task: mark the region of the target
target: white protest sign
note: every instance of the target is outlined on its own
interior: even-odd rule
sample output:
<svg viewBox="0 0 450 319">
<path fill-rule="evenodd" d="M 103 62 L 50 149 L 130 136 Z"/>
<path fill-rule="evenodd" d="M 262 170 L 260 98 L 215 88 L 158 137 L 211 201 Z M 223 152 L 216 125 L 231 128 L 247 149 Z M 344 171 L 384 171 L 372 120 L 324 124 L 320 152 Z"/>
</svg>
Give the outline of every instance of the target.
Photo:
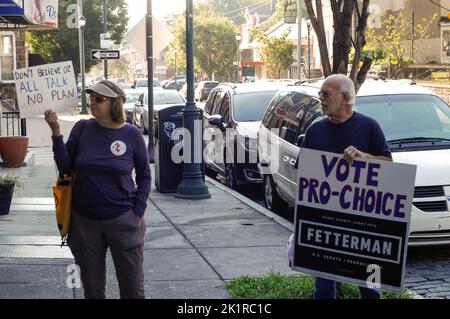
<svg viewBox="0 0 450 319">
<path fill-rule="evenodd" d="M 42 115 L 48 109 L 52 109 L 57 112 L 70 110 L 79 105 L 78 104 L 77 88 L 72 61 L 63 62 L 32 67 L 15 70 L 14 77 L 20 114 L 20 118 L 25 118 Z"/>
<path fill-rule="evenodd" d="M 350 165 L 341 154 L 337 154 L 307 149 L 300 149 L 297 183 L 295 229 L 294 269 L 317 276 L 339 281 L 344 281 L 366 286 L 373 269 L 378 269 L 380 273 L 378 285 L 383 289 L 398 291 L 402 288 L 403 282 L 416 170 L 416 166 L 377 160 L 365 160 L 357 158 Z"/>
</svg>

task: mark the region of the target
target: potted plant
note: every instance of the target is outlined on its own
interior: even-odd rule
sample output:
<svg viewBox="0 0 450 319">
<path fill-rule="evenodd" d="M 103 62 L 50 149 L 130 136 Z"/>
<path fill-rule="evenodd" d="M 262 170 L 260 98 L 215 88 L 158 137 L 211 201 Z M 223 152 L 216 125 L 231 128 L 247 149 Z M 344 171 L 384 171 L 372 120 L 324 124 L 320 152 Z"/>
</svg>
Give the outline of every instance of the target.
<svg viewBox="0 0 450 319">
<path fill-rule="evenodd" d="M 15 186 L 18 185 L 19 176 L 15 176 L 3 174 L 4 175 L 0 175 L 0 215 L 5 215 L 9 214 L 12 199 Z"/>
<path fill-rule="evenodd" d="M 26 155 L 29 142 L 29 136 L 0 136 L 0 154 L 5 165 L 9 167 L 21 167 Z"/>
</svg>

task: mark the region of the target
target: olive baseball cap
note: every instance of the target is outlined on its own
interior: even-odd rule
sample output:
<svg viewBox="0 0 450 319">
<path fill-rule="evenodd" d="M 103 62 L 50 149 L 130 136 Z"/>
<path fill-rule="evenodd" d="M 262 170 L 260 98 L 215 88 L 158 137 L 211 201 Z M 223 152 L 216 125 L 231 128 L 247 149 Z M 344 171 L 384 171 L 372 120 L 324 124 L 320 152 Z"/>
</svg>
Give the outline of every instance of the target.
<svg viewBox="0 0 450 319">
<path fill-rule="evenodd" d="M 119 86 L 112 82 L 107 80 L 102 80 L 85 90 L 87 94 L 90 94 L 95 93 L 105 97 L 112 98 L 117 98 L 121 97 L 124 103 L 126 99 L 126 96 L 122 89 Z"/>
</svg>

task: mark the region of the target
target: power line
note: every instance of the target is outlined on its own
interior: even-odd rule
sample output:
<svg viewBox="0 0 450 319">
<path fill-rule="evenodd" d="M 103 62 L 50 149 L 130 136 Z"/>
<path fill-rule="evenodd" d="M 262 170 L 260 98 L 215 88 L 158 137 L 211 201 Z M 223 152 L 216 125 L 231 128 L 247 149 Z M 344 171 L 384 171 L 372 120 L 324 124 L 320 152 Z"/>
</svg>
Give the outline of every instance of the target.
<svg viewBox="0 0 450 319">
<path fill-rule="evenodd" d="M 440 7 L 440 8 L 445 10 L 450 11 L 450 9 L 447 8 L 438 3 L 434 2 L 433 0 L 429 0 L 429 2 L 430 2 L 436 6 Z"/>
<path fill-rule="evenodd" d="M 265 0 L 260 2 L 259 2 L 233 10 L 226 12 L 217 14 L 212 18 L 218 18 L 216 17 L 224 16 L 231 13 L 255 6 L 258 6 L 250 9 L 255 10 L 265 6 L 267 4 L 271 2 L 273 0 Z M 240 13 L 234 16 L 228 17 L 226 18 L 231 19 L 232 19 L 243 15 Z M 199 25 L 194 25 L 194 27 L 196 27 L 202 25 L 202 23 L 197 24 Z"/>
<path fill-rule="evenodd" d="M 272 1 L 273 0 L 265 0 L 263 1 L 251 4 L 247 6 L 242 7 L 228 12 L 222 13 L 219 15 L 225 15 L 233 12 L 243 10 L 241 9 L 249 8 L 253 6 L 257 6 L 261 4 L 264 4 L 261 6 L 263 6 L 268 3 Z M 255 8 L 250 8 L 253 9 L 257 9 L 261 7 L 260 5 L 259 7 Z"/>
</svg>

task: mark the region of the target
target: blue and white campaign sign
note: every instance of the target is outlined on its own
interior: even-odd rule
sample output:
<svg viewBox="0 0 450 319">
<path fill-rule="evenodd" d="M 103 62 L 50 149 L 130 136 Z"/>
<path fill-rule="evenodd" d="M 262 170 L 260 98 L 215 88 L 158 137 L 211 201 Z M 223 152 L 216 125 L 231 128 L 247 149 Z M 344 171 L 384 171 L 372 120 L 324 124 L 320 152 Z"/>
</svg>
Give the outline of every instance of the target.
<svg viewBox="0 0 450 319">
<path fill-rule="evenodd" d="M 339 154 L 330 153 L 307 149 L 301 149 L 299 159 L 296 214 L 295 215 L 295 247 L 293 261 L 293 268 L 298 271 L 333 280 L 353 283 L 361 286 L 376 287 L 387 290 L 401 291 L 403 283 L 416 170 L 416 166 L 376 160 L 365 160 L 356 158 L 351 165 Z"/>
<path fill-rule="evenodd" d="M 14 77 L 19 109 L 20 109 L 20 117 L 23 118 L 42 115 L 48 109 L 52 109 L 57 112 L 60 111 L 71 110 L 78 105 L 77 87 L 72 61 L 30 67 L 21 69 L 14 70 Z"/>
</svg>

